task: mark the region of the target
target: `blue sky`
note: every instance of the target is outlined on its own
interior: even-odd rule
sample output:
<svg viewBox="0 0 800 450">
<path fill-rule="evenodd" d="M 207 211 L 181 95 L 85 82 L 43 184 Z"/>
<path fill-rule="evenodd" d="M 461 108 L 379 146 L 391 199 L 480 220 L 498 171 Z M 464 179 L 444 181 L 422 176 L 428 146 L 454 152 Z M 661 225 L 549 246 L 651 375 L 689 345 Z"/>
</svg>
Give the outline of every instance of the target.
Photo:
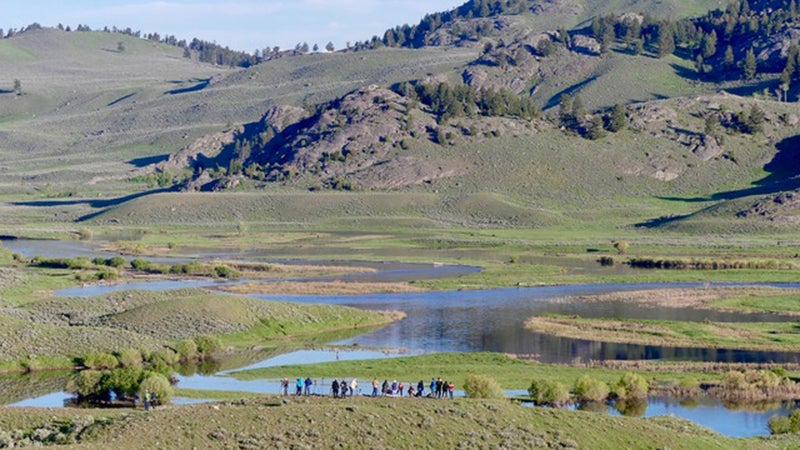
<svg viewBox="0 0 800 450">
<path fill-rule="evenodd" d="M 462 3 L 466 0 L 234 0 L 230 1 L 188 0 L 3 0 L 0 4 L 0 28 L 19 28 L 36 21 L 46 26 L 87 24 L 94 29 L 106 26 L 130 27 L 145 33 L 155 32 L 174 35 L 180 39 L 196 37 L 250 52 L 257 48 L 271 47 L 292 48 L 299 42 L 318 43 L 322 48 L 330 40 L 340 49 L 348 41 L 365 40 L 395 25 L 417 23 L 426 13 L 447 10 Z"/>
</svg>

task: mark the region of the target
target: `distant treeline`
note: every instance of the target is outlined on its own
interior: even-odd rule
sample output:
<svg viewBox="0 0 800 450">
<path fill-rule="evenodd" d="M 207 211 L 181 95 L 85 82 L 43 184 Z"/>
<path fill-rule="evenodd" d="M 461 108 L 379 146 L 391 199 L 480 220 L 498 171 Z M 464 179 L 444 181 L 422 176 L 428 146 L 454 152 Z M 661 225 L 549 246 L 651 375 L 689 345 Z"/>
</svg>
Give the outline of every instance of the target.
<svg viewBox="0 0 800 450">
<path fill-rule="evenodd" d="M 162 36 L 158 33 L 143 33 L 139 30 L 133 30 L 129 28 L 106 27 L 102 29 L 94 30 L 88 25 L 79 24 L 74 30 L 69 26 L 58 24 L 56 28 L 66 32 L 86 32 L 97 31 L 109 33 L 115 33 L 170 45 L 184 49 L 183 57 L 190 58 L 195 57 L 202 62 L 224 66 L 237 67 L 248 67 L 264 61 L 282 57 L 308 53 L 311 49 L 307 43 L 300 43 L 292 50 L 281 50 L 279 46 L 255 50 L 252 54 L 248 52 L 233 50 L 226 46 L 224 47 L 215 43 L 194 38 L 190 41 L 179 39 L 173 35 L 166 35 Z M 0 27 L 0 38 L 10 38 L 28 31 L 44 29 L 40 24 L 35 22 L 19 29 L 10 28 L 6 33 Z M 328 43 L 325 48 L 328 52 L 334 50 L 333 43 Z M 313 48 L 316 52 L 320 48 L 315 44 Z"/>
</svg>

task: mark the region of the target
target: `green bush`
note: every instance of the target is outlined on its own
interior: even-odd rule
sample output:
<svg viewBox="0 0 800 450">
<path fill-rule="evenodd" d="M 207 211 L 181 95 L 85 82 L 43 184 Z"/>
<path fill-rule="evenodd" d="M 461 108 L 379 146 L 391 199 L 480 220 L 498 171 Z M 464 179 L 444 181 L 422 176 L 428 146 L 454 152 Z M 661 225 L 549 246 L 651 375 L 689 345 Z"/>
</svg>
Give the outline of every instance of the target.
<svg viewBox="0 0 800 450">
<path fill-rule="evenodd" d="M 78 372 L 72 380 L 69 389 L 77 395 L 81 399 L 101 397 L 101 381 L 104 375 L 103 371 L 93 370 L 85 370 Z"/>
<path fill-rule="evenodd" d="M 131 266 L 134 270 L 145 271 L 150 267 L 151 263 L 149 261 L 142 259 L 138 258 L 131 260 Z"/>
<path fill-rule="evenodd" d="M 528 392 L 534 402 L 538 405 L 550 405 L 557 406 L 565 404 L 569 402 L 570 396 L 568 388 L 562 383 L 554 381 L 548 381 L 534 380 L 528 390 Z"/>
<path fill-rule="evenodd" d="M 114 391 L 118 397 L 129 397 L 134 395 L 138 390 L 144 374 L 143 370 L 138 367 L 128 367 L 115 369 L 103 375 L 100 385 L 104 391 Z"/>
<path fill-rule="evenodd" d="M 119 362 L 116 357 L 112 354 L 104 352 L 95 352 L 87 355 L 82 359 L 83 366 L 89 369 L 103 369 L 108 370 L 116 368 L 119 364 Z"/>
<path fill-rule="evenodd" d="M 213 272 L 214 276 L 220 278 L 238 278 L 241 274 L 236 270 L 226 265 L 218 265 L 213 267 Z"/>
<path fill-rule="evenodd" d="M 607 384 L 603 382 L 585 375 L 576 380 L 574 391 L 578 401 L 581 402 L 603 402 L 607 400 L 610 390 Z"/>
<path fill-rule="evenodd" d="M 649 383 L 645 378 L 638 374 L 631 372 L 627 372 L 622 376 L 614 390 L 615 394 L 618 399 L 637 399 L 641 400 L 646 399 L 649 389 Z"/>
<path fill-rule="evenodd" d="M 168 366 L 172 366 L 179 363 L 179 357 L 176 352 L 168 348 L 163 348 L 154 352 L 151 356 L 149 361 L 151 364 L 155 364 L 159 362 L 163 362 Z"/>
<path fill-rule="evenodd" d="M 464 385 L 464 390 L 469 398 L 496 399 L 504 398 L 504 394 L 498 383 L 491 377 L 483 375 L 470 375 L 466 377 Z"/>
<path fill-rule="evenodd" d="M 196 343 L 198 352 L 204 355 L 209 355 L 220 350 L 222 347 L 222 342 L 218 337 L 214 336 L 199 336 L 194 338 L 194 342 Z"/>
<path fill-rule="evenodd" d="M 195 341 L 190 339 L 186 339 L 188 340 L 183 340 L 177 343 L 175 347 L 175 351 L 176 351 L 182 361 L 191 360 L 197 357 L 198 347 Z"/>
<path fill-rule="evenodd" d="M 139 350 L 128 348 L 120 351 L 117 355 L 120 365 L 124 367 L 142 367 L 144 359 L 142 354 Z"/>
<path fill-rule="evenodd" d="M 169 404 L 173 397 L 173 389 L 167 377 L 158 373 L 150 373 L 141 383 L 139 387 L 139 395 L 142 399 L 146 393 L 156 393 L 158 404 Z"/>
<path fill-rule="evenodd" d="M 115 280 L 119 278 L 119 272 L 115 269 L 111 267 L 108 267 L 97 271 L 94 276 L 96 280 Z"/>
<path fill-rule="evenodd" d="M 78 257 L 68 260 L 67 264 L 68 268 L 74 270 L 85 270 L 94 268 L 95 265 L 93 263 L 88 257 Z"/>
<path fill-rule="evenodd" d="M 778 416 L 772 417 L 769 422 L 769 427 L 772 434 L 777 434 L 796 433 L 800 432 L 800 408 L 792 412 L 788 417 Z"/>
<path fill-rule="evenodd" d="M 123 257 L 119 256 L 115 256 L 111 258 L 106 260 L 105 263 L 108 266 L 120 269 L 124 268 L 127 264 L 127 262 Z"/>
</svg>

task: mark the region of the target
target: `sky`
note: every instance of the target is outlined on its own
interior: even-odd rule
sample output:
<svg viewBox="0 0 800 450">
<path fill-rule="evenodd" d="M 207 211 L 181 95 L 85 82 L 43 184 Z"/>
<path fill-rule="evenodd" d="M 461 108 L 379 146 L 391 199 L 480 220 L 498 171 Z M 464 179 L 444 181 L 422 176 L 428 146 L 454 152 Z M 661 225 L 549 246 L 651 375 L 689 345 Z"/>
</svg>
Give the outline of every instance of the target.
<svg viewBox="0 0 800 450">
<path fill-rule="evenodd" d="M 116 26 L 123 29 L 127 27 L 147 33 L 157 32 L 163 36 L 167 34 L 189 40 L 195 37 L 239 50 L 250 52 L 267 47 L 293 48 L 300 42 L 316 43 L 323 48 L 330 40 L 338 48 L 344 47 L 345 43 L 366 40 L 396 25 L 417 23 L 427 13 L 448 10 L 467 0 L 234 0 L 228 1 L 188 0 L 3 0 L 0 4 L 0 27 L 18 29 L 36 21 L 44 26 L 69 25 L 74 28 L 79 24 L 89 25 L 93 29 Z"/>
</svg>

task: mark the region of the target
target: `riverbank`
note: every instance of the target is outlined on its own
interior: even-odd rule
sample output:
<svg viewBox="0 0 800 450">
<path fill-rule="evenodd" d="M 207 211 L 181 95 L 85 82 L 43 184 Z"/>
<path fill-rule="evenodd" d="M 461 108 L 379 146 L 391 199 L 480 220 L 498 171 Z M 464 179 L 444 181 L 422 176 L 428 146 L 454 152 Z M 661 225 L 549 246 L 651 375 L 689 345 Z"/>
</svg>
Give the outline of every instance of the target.
<svg viewBox="0 0 800 450">
<path fill-rule="evenodd" d="M 309 281 L 303 282 L 279 281 L 270 283 L 258 282 L 250 282 L 238 285 L 221 286 L 216 289 L 223 291 L 240 294 L 261 294 L 265 295 L 274 294 L 297 295 L 355 295 L 379 293 L 406 293 L 425 292 L 422 288 L 406 283 L 393 283 L 345 282 L 339 281 Z"/>
<path fill-rule="evenodd" d="M 97 297 L 48 298 L 29 303 L 24 308 L 7 308 L 0 312 L 0 340 L 3 350 L 0 356 L 0 370 L 41 370 L 53 367 L 69 367 L 73 358 L 100 351 L 115 352 L 126 348 L 157 349 L 181 340 L 206 335 L 219 337 L 225 346 L 234 350 L 256 347 L 279 346 L 290 341 L 294 347 L 334 331 L 367 329 L 384 325 L 403 318 L 403 313 L 370 311 L 344 306 L 265 301 L 239 296 L 221 294 L 199 289 L 180 289 L 163 292 L 147 291 L 123 291 Z"/>
<path fill-rule="evenodd" d="M 800 348 L 800 336 L 797 332 L 798 322 L 747 323 L 722 323 L 655 320 L 611 319 L 590 319 L 577 316 L 548 315 L 532 317 L 525 322 L 526 328 L 532 331 L 560 337 L 606 342 L 671 347 L 703 348 L 737 350 L 778 351 L 795 352 Z"/>
<path fill-rule="evenodd" d="M 281 399 L 267 397 L 230 402 L 163 407 L 150 411 L 0 409 L 0 427 L 4 430 L 19 430 L 21 435 L 29 435 L 36 429 L 58 429 L 57 424 L 80 422 L 85 425 L 78 436 L 68 435 L 78 448 L 115 448 L 121 450 L 140 448 L 273 448 L 280 447 L 311 448 L 336 448 L 341 445 L 357 449 L 390 448 L 495 448 L 590 448 L 598 450 L 625 448 L 726 449 L 774 449 L 790 447 L 795 440 L 793 436 L 740 439 L 727 438 L 684 420 L 668 417 L 645 419 L 609 416 L 587 412 L 521 407 L 510 402 L 460 399 L 445 403 L 412 399 L 374 399 L 358 398 L 343 400 L 324 398 Z"/>
<path fill-rule="evenodd" d="M 709 284 L 705 286 L 696 288 L 676 288 L 653 290 L 640 290 L 587 296 L 565 297 L 553 301 L 563 303 L 579 302 L 583 303 L 606 302 L 620 302 L 633 303 L 643 306 L 658 306 L 672 308 L 689 308 L 724 311 L 749 312 L 761 312 L 800 317 L 800 289 L 757 286 L 716 287 Z"/>
</svg>

